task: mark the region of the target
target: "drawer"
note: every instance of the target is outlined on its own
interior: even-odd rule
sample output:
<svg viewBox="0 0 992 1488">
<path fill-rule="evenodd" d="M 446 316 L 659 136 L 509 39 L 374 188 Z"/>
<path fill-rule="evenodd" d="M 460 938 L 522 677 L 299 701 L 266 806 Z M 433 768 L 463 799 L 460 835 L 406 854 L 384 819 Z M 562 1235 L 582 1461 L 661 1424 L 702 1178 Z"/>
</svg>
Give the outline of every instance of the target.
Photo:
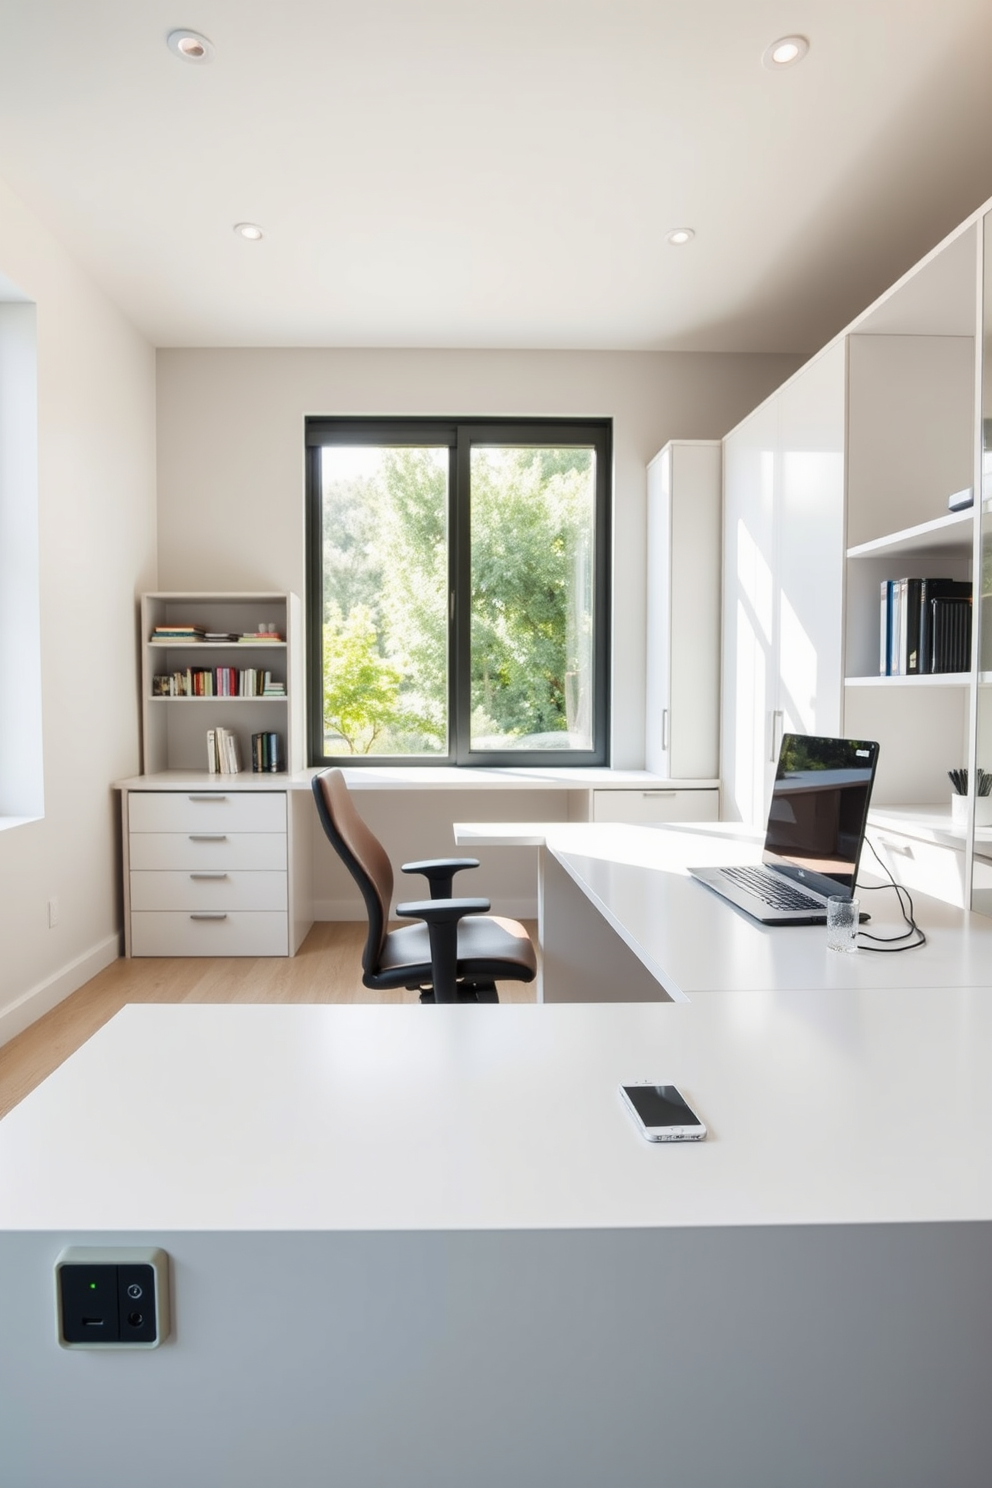
<svg viewBox="0 0 992 1488">
<path fill-rule="evenodd" d="M 177 833 L 270 832 L 285 833 L 287 828 L 285 792 L 230 792 L 205 790 L 191 793 L 171 792 L 128 792 L 128 818 L 130 833 L 153 832 Z"/>
<path fill-rule="evenodd" d="M 287 912 L 287 876 L 285 872 L 277 872 L 206 869 L 189 871 L 132 871 L 130 878 L 131 911 L 172 911 L 185 910 L 272 911 Z"/>
<path fill-rule="evenodd" d="M 717 789 L 680 789 L 659 787 L 648 789 L 593 790 L 592 821 L 640 824 L 691 821 L 717 821 L 719 816 L 719 793 Z"/>
<path fill-rule="evenodd" d="M 285 956 L 289 955 L 288 934 L 288 917 L 286 913 L 219 912 L 215 917 L 195 918 L 189 912 L 133 912 L 131 916 L 131 955 L 136 956 L 206 956 Z"/>
<path fill-rule="evenodd" d="M 226 869 L 286 871 L 287 863 L 287 840 L 284 832 L 237 833 L 174 833 L 132 832 L 129 837 L 129 861 L 131 870 L 165 870 Z"/>
<path fill-rule="evenodd" d="M 964 870 L 965 863 L 963 845 L 959 848 L 943 844 L 923 841 L 891 830 L 870 826 L 867 834 L 893 877 L 911 891 L 917 890 L 960 908 L 966 906 L 968 893 Z M 869 851 L 862 854 L 861 867 L 870 872 L 877 867 Z"/>
</svg>

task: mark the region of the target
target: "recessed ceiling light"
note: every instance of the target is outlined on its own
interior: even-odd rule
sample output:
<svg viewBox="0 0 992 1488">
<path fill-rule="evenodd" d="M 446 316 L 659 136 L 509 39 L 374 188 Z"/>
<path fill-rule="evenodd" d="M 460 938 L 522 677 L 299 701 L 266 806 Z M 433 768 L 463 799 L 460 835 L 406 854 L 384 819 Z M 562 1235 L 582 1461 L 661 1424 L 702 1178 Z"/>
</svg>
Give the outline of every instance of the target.
<svg viewBox="0 0 992 1488">
<path fill-rule="evenodd" d="M 263 238 L 263 234 L 262 229 L 256 224 L 248 222 L 242 222 L 234 225 L 233 231 L 249 241 L 257 241 Z"/>
<path fill-rule="evenodd" d="M 210 62 L 213 57 L 214 47 L 207 37 L 187 29 L 177 29 L 168 34 L 167 44 L 172 52 L 184 61 L 200 64 Z"/>
<path fill-rule="evenodd" d="M 678 246 L 685 244 L 692 240 L 695 235 L 694 230 L 687 228 L 681 228 L 670 231 L 667 235 L 667 240 L 670 244 Z"/>
<path fill-rule="evenodd" d="M 767 48 L 762 57 L 763 66 L 775 70 L 790 66 L 802 60 L 809 50 L 809 41 L 799 34 L 780 38 Z"/>
</svg>

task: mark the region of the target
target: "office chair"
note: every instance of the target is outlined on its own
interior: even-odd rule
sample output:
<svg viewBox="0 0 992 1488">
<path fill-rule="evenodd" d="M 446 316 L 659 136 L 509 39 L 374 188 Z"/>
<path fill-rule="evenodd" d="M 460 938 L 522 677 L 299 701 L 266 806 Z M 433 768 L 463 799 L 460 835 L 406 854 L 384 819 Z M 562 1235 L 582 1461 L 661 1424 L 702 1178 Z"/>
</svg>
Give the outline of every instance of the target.
<svg viewBox="0 0 992 1488">
<path fill-rule="evenodd" d="M 397 904 L 397 916 L 424 922 L 389 930 L 387 924 L 394 879 L 387 854 L 354 807 L 342 770 L 330 768 L 313 777 L 312 787 L 323 830 L 361 890 L 370 922 L 362 960 L 364 985 L 376 989 L 403 987 L 420 992 L 420 1002 L 498 1002 L 495 979 L 530 981 L 536 976 L 536 954 L 525 928 L 516 921 L 489 915 L 490 901 L 482 898 L 452 898 L 454 873 L 479 865 L 476 859 L 425 860 L 402 865 L 402 872 L 424 874 L 430 886 L 430 899 Z"/>
</svg>

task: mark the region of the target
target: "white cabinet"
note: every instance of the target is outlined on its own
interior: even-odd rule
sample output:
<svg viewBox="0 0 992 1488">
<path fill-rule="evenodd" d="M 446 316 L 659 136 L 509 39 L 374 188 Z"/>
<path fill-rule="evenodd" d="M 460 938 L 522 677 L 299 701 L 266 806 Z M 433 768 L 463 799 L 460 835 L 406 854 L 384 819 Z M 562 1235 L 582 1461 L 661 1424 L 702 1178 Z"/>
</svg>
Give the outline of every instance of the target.
<svg viewBox="0 0 992 1488">
<path fill-rule="evenodd" d="M 125 795 L 128 923 L 128 949 L 133 956 L 238 956 L 285 955 L 290 954 L 289 829 L 289 792 L 253 793 L 204 789 L 184 792 L 128 790 Z"/>
<path fill-rule="evenodd" d="M 845 387 L 844 347 L 835 344 L 763 404 L 725 439 L 723 669 L 721 760 L 725 818 L 762 826 L 765 820 L 780 742 L 784 732 L 830 735 L 839 733 L 842 685 L 841 603 L 843 574 Z"/>
<path fill-rule="evenodd" d="M 873 795 L 873 818 L 884 857 L 897 878 L 954 903 L 967 902 L 971 873 L 971 840 L 951 832 L 949 770 L 976 766 L 975 719 L 981 713 L 978 665 L 953 674 L 880 676 L 880 587 L 882 580 L 910 578 L 972 579 L 980 546 L 974 509 L 948 514 L 948 496 L 980 481 L 976 380 L 976 331 L 980 220 L 977 215 L 941 245 L 725 439 L 725 572 L 721 763 L 725 816 L 763 825 L 779 738 L 784 730 L 876 739 L 881 747 Z"/>
<path fill-rule="evenodd" d="M 648 467 L 648 573 L 647 600 L 646 769 L 666 779 L 717 777 L 718 757 L 721 494 L 721 447 L 719 441 L 673 441 L 663 448 Z"/>
</svg>

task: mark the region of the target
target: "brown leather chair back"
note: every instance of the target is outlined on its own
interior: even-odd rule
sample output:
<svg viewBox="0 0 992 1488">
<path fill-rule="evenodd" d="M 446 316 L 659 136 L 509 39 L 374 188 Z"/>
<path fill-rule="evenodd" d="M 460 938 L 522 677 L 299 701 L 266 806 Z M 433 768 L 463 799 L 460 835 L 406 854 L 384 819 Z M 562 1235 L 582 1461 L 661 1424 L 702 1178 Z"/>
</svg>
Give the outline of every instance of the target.
<svg viewBox="0 0 992 1488">
<path fill-rule="evenodd" d="M 326 834 L 360 889 L 368 912 L 369 930 L 363 957 L 363 970 L 373 973 L 379 965 L 387 931 L 388 917 L 393 891 L 393 873 L 389 859 L 382 846 L 364 822 L 354 806 L 342 770 L 330 767 L 313 778 L 312 786 L 320 819 Z"/>
</svg>

